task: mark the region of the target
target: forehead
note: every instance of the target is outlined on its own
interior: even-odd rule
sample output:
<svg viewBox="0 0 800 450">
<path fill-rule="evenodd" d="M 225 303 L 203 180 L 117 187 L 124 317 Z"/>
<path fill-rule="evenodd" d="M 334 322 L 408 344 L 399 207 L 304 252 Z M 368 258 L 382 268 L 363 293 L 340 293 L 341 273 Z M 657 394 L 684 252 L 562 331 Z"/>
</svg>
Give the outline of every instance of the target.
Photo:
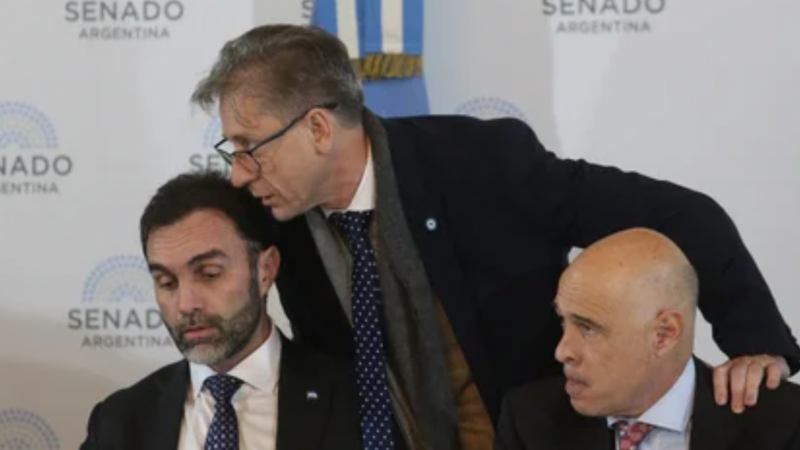
<svg viewBox="0 0 800 450">
<path fill-rule="evenodd" d="M 151 233 L 147 243 L 148 257 L 152 260 L 163 260 L 179 258 L 189 258 L 199 253 L 213 249 L 218 249 L 230 255 L 234 255 L 245 248 L 244 243 L 237 232 L 232 221 L 221 212 L 213 210 L 199 210 L 191 213 L 176 223 L 158 229 Z"/>
<path fill-rule="evenodd" d="M 241 94 L 234 94 L 222 98 L 219 105 L 219 111 L 223 134 L 229 138 L 249 133 L 255 133 L 260 132 L 267 128 L 280 124 L 280 120 L 265 112 L 261 101 L 255 98 Z"/>
<path fill-rule="evenodd" d="M 608 321 L 617 313 L 618 299 L 619 292 L 613 289 L 613 281 L 604 277 L 595 276 L 595 274 L 578 271 L 567 271 L 561 279 L 555 301 L 555 306 L 562 315 L 569 315 L 573 314 L 599 321 Z"/>
</svg>

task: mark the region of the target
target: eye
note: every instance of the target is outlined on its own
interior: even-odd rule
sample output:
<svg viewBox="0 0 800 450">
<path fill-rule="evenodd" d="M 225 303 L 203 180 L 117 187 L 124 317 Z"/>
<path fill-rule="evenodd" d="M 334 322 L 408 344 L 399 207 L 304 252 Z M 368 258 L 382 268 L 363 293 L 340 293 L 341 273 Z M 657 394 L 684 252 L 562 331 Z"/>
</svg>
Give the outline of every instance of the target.
<svg viewBox="0 0 800 450">
<path fill-rule="evenodd" d="M 154 278 L 154 282 L 157 289 L 162 290 L 174 290 L 178 283 L 171 277 L 167 276 L 159 276 Z"/>
<path fill-rule="evenodd" d="M 207 280 L 213 280 L 218 278 L 222 273 L 222 268 L 215 266 L 205 266 L 200 269 L 199 274 L 202 279 Z"/>
<path fill-rule="evenodd" d="M 596 328 L 591 325 L 586 323 L 580 322 L 579 321 L 576 325 L 581 332 L 582 333 L 586 335 L 592 335 L 596 333 Z"/>
</svg>

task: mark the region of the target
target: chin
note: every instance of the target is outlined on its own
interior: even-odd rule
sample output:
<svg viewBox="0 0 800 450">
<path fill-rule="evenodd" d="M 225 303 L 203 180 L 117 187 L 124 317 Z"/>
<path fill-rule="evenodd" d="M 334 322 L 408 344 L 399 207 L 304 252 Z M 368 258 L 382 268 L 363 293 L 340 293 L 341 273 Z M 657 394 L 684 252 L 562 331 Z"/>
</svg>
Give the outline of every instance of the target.
<svg viewBox="0 0 800 450">
<path fill-rule="evenodd" d="M 570 401 L 575 411 L 584 416 L 591 417 L 605 417 L 606 415 L 603 410 L 602 406 L 583 400 L 577 400 L 571 398 Z"/>
<path fill-rule="evenodd" d="M 276 220 L 280 222 L 284 222 L 292 219 L 298 215 L 294 214 L 290 211 L 287 211 L 283 209 L 279 208 L 271 208 L 272 217 Z"/>
<path fill-rule="evenodd" d="M 280 222 L 284 222 L 295 218 L 305 213 L 309 208 L 302 210 L 299 208 L 288 208 L 284 206 L 278 207 L 271 207 L 271 213 L 274 219 Z"/>
<path fill-rule="evenodd" d="M 197 364 L 212 366 L 224 359 L 224 349 L 214 345 L 205 343 L 203 344 L 198 344 L 183 352 L 184 357 L 190 362 Z"/>
</svg>

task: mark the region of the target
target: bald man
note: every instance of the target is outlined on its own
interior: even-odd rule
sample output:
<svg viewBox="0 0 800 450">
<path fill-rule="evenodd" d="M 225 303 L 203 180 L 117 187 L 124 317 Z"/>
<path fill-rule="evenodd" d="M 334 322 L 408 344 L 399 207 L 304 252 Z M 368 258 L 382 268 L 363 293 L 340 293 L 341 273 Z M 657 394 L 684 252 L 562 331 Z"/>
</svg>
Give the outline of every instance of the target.
<svg viewBox="0 0 800 450">
<path fill-rule="evenodd" d="M 800 449 L 800 386 L 786 382 L 776 389 L 762 388 L 757 406 L 740 415 L 714 402 L 712 371 L 701 361 L 693 357 L 695 315 L 698 293 L 698 282 L 695 271 L 679 248 L 665 236 L 651 230 L 633 229 L 613 235 L 586 249 L 562 275 L 554 305 L 563 323 L 563 334 L 554 356 L 563 366 L 564 376 L 527 385 L 510 392 L 503 403 L 495 450 L 701 450 L 777 450 Z"/>
</svg>

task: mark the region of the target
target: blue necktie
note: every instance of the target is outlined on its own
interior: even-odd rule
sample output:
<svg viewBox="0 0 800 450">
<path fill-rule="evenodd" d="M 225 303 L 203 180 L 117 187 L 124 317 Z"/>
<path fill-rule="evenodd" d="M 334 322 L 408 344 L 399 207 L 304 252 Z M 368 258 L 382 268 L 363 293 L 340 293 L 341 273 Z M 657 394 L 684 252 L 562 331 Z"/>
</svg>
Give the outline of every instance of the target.
<svg viewBox="0 0 800 450">
<path fill-rule="evenodd" d="M 205 450 L 239 450 L 239 431 L 236 413 L 231 402 L 232 397 L 242 384 L 242 380 L 228 375 L 218 374 L 207 378 L 204 383 L 205 388 L 209 391 L 215 400 L 214 415 L 205 441 Z"/>
<path fill-rule="evenodd" d="M 356 370 L 360 412 L 362 440 L 365 450 L 387 450 L 395 448 L 392 433 L 393 416 L 387 380 L 385 355 L 381 320 L 380 315 L 381 295 L 378 271 L 374 254 L 369 238 L 369 227 L 372 211 L 360 212 L 332 213 L 330 217 L 331 222 L 338 227 L 348 242 L 353 256 L 352 283 L 352 304 L 354 336 L 356 351 Z"/>
</svg>

